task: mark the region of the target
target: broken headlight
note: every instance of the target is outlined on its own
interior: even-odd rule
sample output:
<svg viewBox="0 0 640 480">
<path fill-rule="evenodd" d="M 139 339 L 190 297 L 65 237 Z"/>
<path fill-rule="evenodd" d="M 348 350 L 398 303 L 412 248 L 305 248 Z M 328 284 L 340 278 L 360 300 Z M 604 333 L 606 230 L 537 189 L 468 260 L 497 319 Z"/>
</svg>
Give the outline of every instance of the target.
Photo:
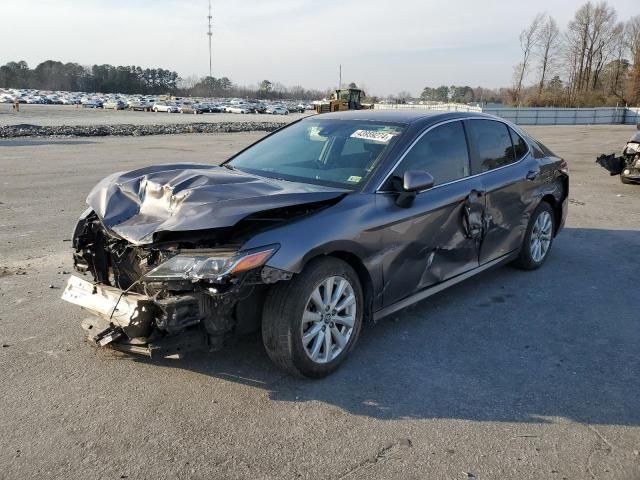
<svg viewBox="0 0 640 480">
<path fill-rule="evenodd" d="M 262 248 L 243 252 L 218 250 L 214 251 L 194 251 L 177 254 L 161 264 L 146 274 L 143 279 L 150 281 L 157 280 L 191 280 L 216 279 L 231 274 L 238 273 L 262 266 L 277 250 L 277 244 Z"/>
</svg>

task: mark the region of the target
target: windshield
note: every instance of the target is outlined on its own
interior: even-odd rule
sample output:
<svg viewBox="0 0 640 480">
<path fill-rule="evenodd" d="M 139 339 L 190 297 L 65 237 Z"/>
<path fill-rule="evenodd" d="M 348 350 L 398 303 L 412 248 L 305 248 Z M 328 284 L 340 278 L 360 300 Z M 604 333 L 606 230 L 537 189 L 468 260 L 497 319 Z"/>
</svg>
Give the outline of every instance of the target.
<svg viewBox="0 0 640 480">
<path fill-rule="evenodd" d="M 377 165 L 384 152 L 395 142 L 404 129 L 400 125 L 375 122 L 313 119 L 296 123 L 269 137 L 236 156 L 227 165 L 252 173 L 269 177 L 315 184 L 322 184 L 354 189 L 364 182 Z"/>
</svg>

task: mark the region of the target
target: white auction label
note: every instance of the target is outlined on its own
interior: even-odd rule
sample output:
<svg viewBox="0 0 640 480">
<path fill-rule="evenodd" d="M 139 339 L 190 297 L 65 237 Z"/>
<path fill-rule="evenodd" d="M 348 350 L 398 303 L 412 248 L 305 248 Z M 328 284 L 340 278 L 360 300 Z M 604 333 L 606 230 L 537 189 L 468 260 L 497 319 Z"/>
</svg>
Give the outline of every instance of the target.
<svg viewBox="0 0 640 480">
<path fill-rule="evenodd" d="M 369 130 L 357 130 L 351 134 L 351 138 L 355 138 L 374 141 L 382 143 L 387 143 L 396 135 L 388 132 Z"/>
</svg>

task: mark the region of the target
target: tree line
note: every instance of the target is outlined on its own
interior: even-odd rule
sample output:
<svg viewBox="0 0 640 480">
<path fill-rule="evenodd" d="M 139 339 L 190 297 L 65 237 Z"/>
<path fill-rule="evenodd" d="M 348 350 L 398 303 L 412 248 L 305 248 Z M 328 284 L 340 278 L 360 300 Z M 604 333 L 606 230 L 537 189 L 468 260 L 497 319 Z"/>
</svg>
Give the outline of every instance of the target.
<svg viewBox="0 0 640 480">
<path fill-rule="evenodd" d="M 327 92 L 318 90 L 306 89 L 301 86 L 288 87 L 278 82 L 273 82 L 269 80 L 264 80 L 257 85 L 249 86 L 242 86 L 234 84 L 228 77 L 217 78 L 208 76 L 200 79 L 196 78 L 187 79 L 181 83 L 180 93 L 184 95 L 197 96 L 230 97 L 235 97 L 259 99 L 308 100 L 315 100 L 327 95 Z"/>
<path fill-rule="evenodd" d="M 159 94 L 176 91 L 179 76 L 176 72 L 160 68 L 144 68 L 137 66 L 94 65 L 89 67 L 74 63 L 64 63 L 52 60 L 48 60 L 39 64 L 32 70 L 25 61 L 9 62 L 0 68 L 0 87 L 11 88 L 30 88 L 44 90 L 78 91 L 87 92 Z"/>
<path fill-rule="evenodd" d="M 605 1 L 594 3 L 589 1 L 578 8 L 565 29 L 561 30 L 554 18 L 546 13 L 539 13 L 520 34 L 521 60 L 515 67 L 512 87 L 506 90 L 505 100 L 514 105 L 537 106 L 566 106 L 579 107 L 623 104 L 640 105 L 640 15 L 619 22 L 616 10 Z"/>
<path fill-rule="evenodd" d="M 478 103 L 482 104 L 493 103 L 502 103 L 505 93 L 505 89 L 491 89 L 480 87 L 473 88 L 469 86 L 447 86 L 443 85 L 435 88 L 429 87 L 425 87 L 420 96 L 421 100 L 429 102 L 442 102 L 465 103 Z"/>
<path fill-rule="evenodd" d="M 29 88 L 41 90 L 157 95 L 166 94 L 187 96 L 236 97 L 271 99 L 318 99 L 327 94 L 323 91 L 306 89 L 301 86 L 287 87 L 280 83 L 265 80 L 256 86 L 240 86 L 235 84 L 227 77 L 216 78 L 210 77 L 182 79 L 177 72 L 159 68 L 144 68 L 137 66 L 94 65 L 89 67 L 74 63 L 64 63 L 52 60 L 48 60 L 39 64 L 32 70 L 25 61 L 10 62 L 0 67 L 0 87 L 9 88 Z"/>
<path fill-rule="evenodd" d="M 616 10 L 605 1 L 594 3 L 589 1 L 578 8 L 565 29 L 561 30 L 554 18 L 546 13 L 538 13 L 520 35 L 521 57 L 519 62 L 514 68 L 512 85 L 506 88 L 488 89 L 480 87 L 456 86 L 425 87 L 420 97 L 424 101 L 470 103 L 503 103 L 512 105 L 531 106 L 584 107 L 622 105 L 640 105 L 640 14 L 625 21 L 618 21 Z M 402 102 L 402 93 L 395 98 Z"/>
<path fill-rule="evenodd" d="M 621 22 L 615 9 L 605 1 L 595 3 L 589 1 L 577 9 L 563 31 L 552 16 L 546 13 L 539 13 L 520 34 L 521 58 L 514 68 L 512 85 L 506 88 L 494 89 L 465 86 L 454 86 L 425 87 L 420 96 L 423 101 L 470 103 L 486 103 L 501 102 L 513 105 L 582 107 L 613 105 L 640 105 L 640 14 Z M 31 69 L 24 61 L 10 62 L 0 68 L 0 87 L 133 94 L 171 94 L 175 95 L 244 97 L 268 99 L 315 99 L 330 96 L 331 90 L 309 90 L 301 86 L 287 87 L 280 83 L 264 79 L 259 85 L 247 86 L 236 85 L 228 77 L 180 78 L 176 72 L 160 68 L 144 68 L 137 66 L 94 65 L 90 67 L 77 64 L 48 60 Z M 415 99 L 409 92 L 401 92 L 389 98 L 401 103 Z M 367 101 L 378 101 L 377 97 L 368 97 Z"/>
</svg>

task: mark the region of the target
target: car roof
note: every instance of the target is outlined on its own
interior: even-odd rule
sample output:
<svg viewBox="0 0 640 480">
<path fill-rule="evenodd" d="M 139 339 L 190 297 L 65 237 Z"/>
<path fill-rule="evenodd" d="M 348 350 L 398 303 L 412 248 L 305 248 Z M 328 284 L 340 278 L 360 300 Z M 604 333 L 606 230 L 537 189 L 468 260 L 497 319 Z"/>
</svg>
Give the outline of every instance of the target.
<svg viewBox="0 0 640 480">
<path fill-rule="evenodd" d="M 474 117 L 495 119 L 497 117 L 477 112 L 446 112 L 430 110 L 408 109 L 386 109 L 384 110 L 354 110 L 348 111 L 327 113 L 321 114 L 321 119 L 346 120 L 379 121 L 405 124 L 422 123 L 436 123 L 443 120 Z"/>
</svg>

